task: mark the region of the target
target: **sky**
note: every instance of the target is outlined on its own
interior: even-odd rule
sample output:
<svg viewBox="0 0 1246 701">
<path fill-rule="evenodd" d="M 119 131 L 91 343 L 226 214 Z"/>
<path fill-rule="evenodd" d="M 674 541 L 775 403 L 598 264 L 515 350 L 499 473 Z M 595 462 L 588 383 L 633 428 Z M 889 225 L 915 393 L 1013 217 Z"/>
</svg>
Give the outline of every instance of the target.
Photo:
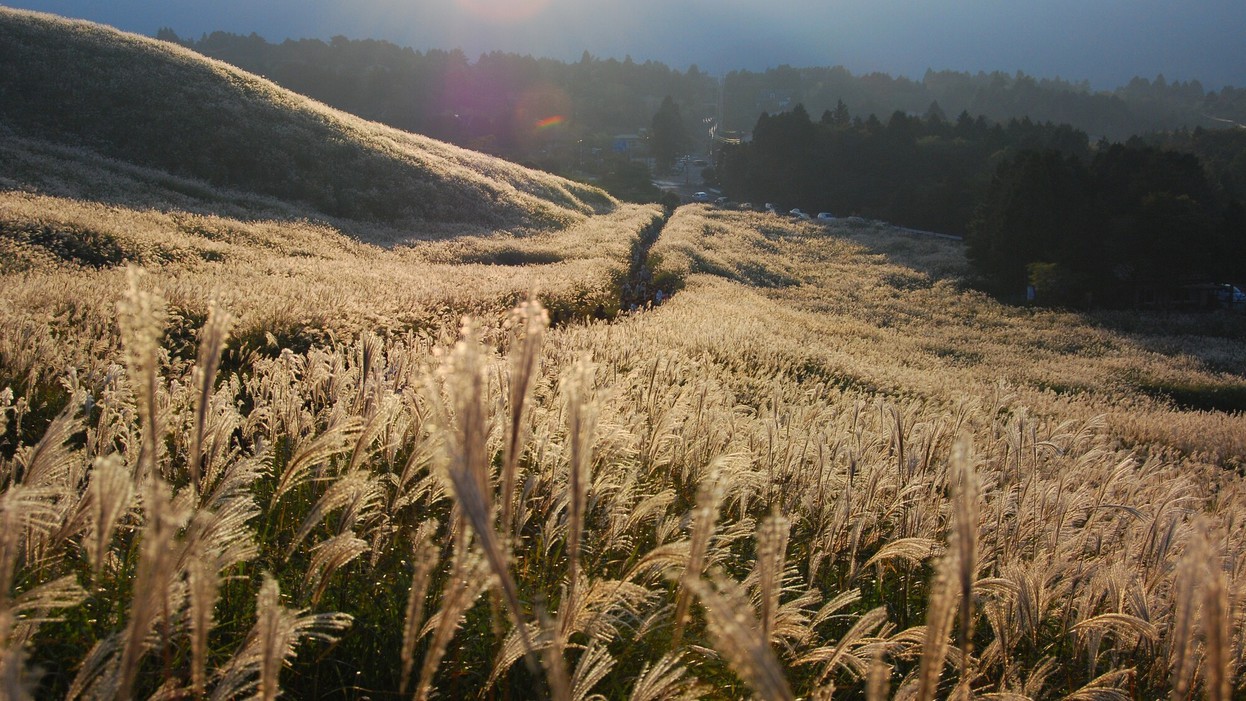
<svg viewBox="0 0 1246 701">
<path fill-rule="evenodd" d="M 383 39 L 419 50 L 461 48 L 470 58 L 495 50 L 574 61 L 586 50 L 596 57 L 660 61 L 682 70 L 693 64 L 716 75 L 737 69 L 760 70 L 784 64 L 798 67 L 841 65 L 858 74 L 877 71 L 919 79 L 928 70 L 1024 72 L 1037 77 L 1088 80 L 1095 89 L 1114 89 L 1137 75 L 1151 79 L 1162 73 L 1168 81 L 1199 79 L 1207 89 L 1246 87 L 1246 2 L 1239 0 L 909 0 L 515 0 L 0 0 L 0 4 L 92 20 L 149 36 L 166 26 L 187 38 L 218 30 L 246 34 L 255 32 L 268 39 L 345 37 Z"/>
</svg>

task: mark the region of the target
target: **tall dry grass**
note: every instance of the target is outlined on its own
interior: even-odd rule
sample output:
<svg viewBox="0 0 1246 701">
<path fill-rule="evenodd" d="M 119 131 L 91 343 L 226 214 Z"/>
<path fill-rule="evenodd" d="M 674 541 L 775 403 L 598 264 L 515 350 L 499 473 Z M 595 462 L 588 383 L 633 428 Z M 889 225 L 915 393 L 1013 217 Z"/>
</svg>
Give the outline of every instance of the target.
<svg viewBox="0 0 1246 701">
<path fill-rule="evenodd" d="M 556 316 L 527 295 L 538 284 L 551 301 L 606 298 L 651 210 L 626 208 L 558 238 L 527 234 L 382 249 L 354 242 L 326 226 L 201 218 L 6 193 L 6 222 L 40 222 L 80 242 L 88 223 L 124 251 L 216 249 L 226 260 L 135 254 L 148 273 L 129 282 L 121 265 L 94 267 L 28 241 L 24 270 L 5 272 L 0 324 L 0 521 L 0 681 L 9 695 L 192 698 L 432 695 L 640 698 L 1228 698 L 1242 693 L 1246 491 L 1231 465 L 1241 456 L 1240 415 L 1187 411 L 1119 381 L 1121 366 L 1230 387 L 1236 379 L 1198 356 L 1154 353 L 1144 340 L 1070 314 L 1007 309 L 955 285 L 955 252 L 881 230 L 848 232 L 694 207 L 680 208 L 653 249 L 655 271 L 680 278 L 684 288 L 662 306 L 606 322 Z M 495 246 L 567 251 L 565 260 L 489 266 L 465 261 Z M 303 317 L 329 311 L 335 320 L 312 335 Z M 405 312 L 423 323 L 384 323 Z M 1053 378 L 1083 389 L 1055 392 Z M 179 220 L 219 233 L 190 233 Z"/>
</svg>

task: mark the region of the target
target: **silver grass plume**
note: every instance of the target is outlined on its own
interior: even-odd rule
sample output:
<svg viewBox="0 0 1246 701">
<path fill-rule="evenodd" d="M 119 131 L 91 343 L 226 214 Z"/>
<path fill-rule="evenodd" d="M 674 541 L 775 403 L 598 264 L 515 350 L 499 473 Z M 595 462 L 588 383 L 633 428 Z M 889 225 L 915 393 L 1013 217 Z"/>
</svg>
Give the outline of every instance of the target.
<svg viewBox="0 0 1246 701">
<path fill-rule="evenodd" d="M 83 540 L 83 545 L 92 568 L 93 577 L 98 578 L 117 523 L 129 506 L 133 491 L 133 482 L 129 471 L 120 456 L 116 453 L 96 458 L 91 472 L 86 499 L 90 512 L 86 534 Z"/>
<path fill-rule="evenodd" d="M 955 606 L 958 592 L 959 554 L 957 549 L 953 549 L 938 563 L 936 576 L 927 605 L 927 617 L 921 650 L 921 657 L 915 697 L 917 701 L 931 701 L 935 696 L 948 648 L 949 636 L 955 621 Z"/>
<path fill-rule="evenodd" d="M 721 468 L 720 459 L 715 459 L 706 471 L 698 489 L 697 503 L 692 516 L 693 522 L 688 557 L 680 582 L 674 617 L 675 627 L 672 642 L 672 649 L 678 650 L 682 640 L 683 631 L 686 624 L 689 609 L 692 583 L 700 578 L 705 566 L 706 555 L 713 532 L 723 491 L 718 479 Z"/>
<path fill-rule="evenodd" d="M 258 554 L 253 531 L 247 523 L 261 513 L 248 494 L 234 494 L 217 498 L 217 494 L 198 495 L 203 504 L 193 513 L 180 546 L 174 571 L 186 573 L 187 616 L 191 643 L 191 690 L 202 696 L 207 680 L 208 637 L 215 624 L 214 616 L 223 574 L 241 563 L 254 559 Z M 218 487 L 228 488 L 228 482 L 233 481 L 232 473 L 245 472 L 247 460 L 235 460 L 227 469 Z M 190 489 L 181 496 L 195 498 Z"/>
<path fill-rule="evenodd" d="M 13 630 L 0 634 L 11 648 L 25 647 L 30 644 L 42 623 L 60 620 L 58 616 L 52 615 L 51 611 L 66 609 L 76 606 L 87 598 L 87 592 L 78 585 L 76 576 L 71 574 L 34 586 L 15 597 L 7 613 L 12 616 Z"/>
<path fill-rule="evenodd" d="M 440 598 L 440 610 L 425 624 L 425 628 L 433 627 L 433 637 L 425 653 L 419 678 L 413 698 L 417 701 L 427 701 L 431 692 L 433 677 L 445 653 L 449 643 L 467 611 L 488 586 L 487 565 L 470 546 L 468 533 L 461 531 L 455 545 L 450 574 L 444 584 Z"/>
<path fill-rule="evenodd" d="M 318 604 L 328 585 L 332 574 L 368 550 L 370 545 L 350 532 L 333 536 L 311 547 L 312 558 L 304 579 L 304 585 L 311 590 L 310 601 L 313 606 Z"/>
<path fill-rule="evenodd" d="M 73 434 L 80 430 L 81 422 L 74 417 L 85 400 L 84 393 L 76 393 L 70 400 L 67 406 L 55 417 L 34 448 L 19 450 L 15 456 L 22 467 L 21 484 L 30 487 L 51 487 L 65 482 L 68 478 L 70 468 L 78 458 L 66 445 Z"/>
<path fill-rule="evenodd" d="M 336 420 L 323 432 L 313 438 L 300 442 L 282 473 L 270 502 L 270 507 L 276 504 L 285 494 L 311 479 L 311 472 L 329 458 L 342 452 L 356 440 L 363 426 L 357 416 Z"/>
<path fill-rule="evenodd" d="M 539 371 L 539 363 L 543 337 L 549 322 L 548 313 L 538 301 L 532 299 L 513 309 L 510 323 L 514 326 L 514 338 L 509 356 L 510 362 L 507 433 L 502 465 L 501 504 L 501 526 L 505 534 L 513 530 L 512 513 L 519 459 L 525 439 L 526 426 L 523 420 L 524 409 Z"/>
<path fill-rule="evenodd" d="M 871 610 L 858 619 L 848 631 L 843 635 L 835 646 L 819 648 L 804 655 L 797 663 L 803 664 L 812 663 L 823 663 L 823 669 L 818 678 L 819 683 L 824 682 L 839 666 L 860 677 L 868 676 L 869 670 L 864 661 L 855 655 L 851 650 L 861 644 L 861 640 L 885 624 L 887 619 L 885 607 L 878 607 Z"/>
<path fill-rule="evenodd" d="M 29 701 L 34 699 L 34 693 L 39 675 L 28 670 L 26 665 L 28 654 L 25 646 L 15 644 L 9 639 L 14 617 L 9 611 L 0 610 L 0 698 L 16 701 Z"/>
<path fill-rule="evenodd" d="M 439 561 L 438 554 L 439 549 L 433 539 L 439 525 L 437 521 L 431 519 L 420 524 L 412 540 L 412 554 L 414 570 L 405 613 L 401 661 L 402 667 L 401 674 L 400 691 L 405 694 L 414 665 L 416 645 L 419 637 L 418 633 L 423 622 L 423 614 L 427 592 L 432 573 Z"/>
<path fill-rule="evenodd" d="M 116 661 L 115 656 L 118 648 L 122 642 L 122 633 L 115 633 L 97 642 L 79 665 L 79 670 L 66 693 L 65 701 L 72 701 L 88 694 L 90 698 L 97 699 L 119 698 L 116 688 L 117 679 L 115 665 Z M 104 674 L 110 669 L 114 672 L 111 676 Z"/>
<path fill-rule="evenodd" d="M 578 609 L 580 570 L 581 543 L 585 525 L 588 487 L 591 480 L 592 442 L 597 413 L 589 396 L 593 381 L 593 368 L 587 360 L 583 358 L 576 362 L 566 383 L 568 436 L 570 455 L 568 478 L 568 585 L 567 600 L 570 612 Z M 563 620 L 571 621 L 572 615 Z"/>
<path fill-rule="evenodd" d="M 1133 683 L 1135 672 L 1132 668 L 1124 670 L 1112 670 L 1095 678 L 1072 693 L 1064 697 L 1064 701 L 1132 701 L 1134 695 L 1125 690 Z"/>
<path fill-rule="evenodd" d="M 1172 701 L 1185 701 L 1191 697 L 1196 666 L 1196 613 L 1199 602 L 1198 592 L 1207 549 L 1204 539 L 1194 538 L 1178 569 L 1174 589 L 1174 611 L 1172 627 L 1170 634 L 1169 676 Z"/>
<path fill-rule="evenodd" d="M 885 663 L 882 658 L 882 651 L 880 650 L 874 656 L 871 661 L 867 678 L 867 701 L 886 701 L 889 692 L 891 671 L 891 666 Z"/>
<path fill-rule="evenodd" d="M 49 614 L 53 610 L 76 606 L 86 598 L 86 593 L 78 584 L 75 575 L 66 575 L 38 584 L 32 584 L 45 570 L 38 562 L 27 562 L 27 569 L 19 575 L 19 559 L 37 557 L 27 552 L 33 541 L 43 540 L 62 524 L 65 512 L 56 502 L 63 496 L 64 487 L 41 486 L 37 487 L 20 483 L 9 485 L 0 491 L 0 698 L 30 698 L 26 695 L 39 675 L 26 667 L 27 656 L 34 637 L 42 623 L 57 619 Z M 20 583 L 30 587 L 18 594 L 14 590 Z"/>
<path fill-rule="evenodd" d="M 668 699 L 684 698 L 692 692 L 693 683 L 687 676 L 687 669 L 680 664 L 680 652 L 669 652 L 652 665 L 645 664 L 632 687 L 629 701 L 664 701 Z"/>
<path fill-rule="evenodd" d="M 1229 701 L 1232 696 L 1232 679 L 1234 667 L 1232 638 L 1230 629 L 1231 621 L 1229 590 L 1226 574 L 1220 564 L 1220 557 L 1208 558 L 1208 577 L 1205 583 L 1202 609 L 1205 651 L 1204 669 L 1206 696 L 1209 701 Z"/>
<path fill-rule="evenodd" d="M 750 687 L 762 701 L 792 701 L 793 695 L 776 656 L 769 642 L 760 638 L 758 622 L 751 614 L 751 607 L 739 584 L 725 577 L 714 577 L 715 585 L 698 576 L 686 582 L 693 592 L 699 598 L 706 613 L 706 619 L 716 650 L 722 654 L 732 668 Z"/>
<path fill-rule="evenodd" d="M 471 322 L 465 322 L 458 342 L 441 368 L 453 407 L 453 422 L 443 406 L 438 413 L 446 428 L 446 468 L 461 514 L 476 535 L 487 562 L 497 578 L 509 613 L 521 636 L 531 668 L 536 671 L 536 647 L 528 634 L 516 584 L 509 570 L 509 554 L 493 525 L 492 491 L 489 471 L 487 386 L 486 363 L 482 357 L 478 331 Z M 439 396 L 435 390 L 430 395 Z"/>
<path fill-rule="evenodd" d="M 0 435 L 6 435 L 9 418 L 9 414 L 14 411 L 14 394 L 12 388 L 6 386 L 0 392 Z"/>
<path fill-rule="evenodd" d="M 342 513 L 337 526 L 338 534 L 343 535 L 359 521 L 365 520 L 382 506 L 384 498 L 384 486 L 380 475 L 362 470 L 357 470 L 341 476 L 330 485 L 307 513 L 287 548 L 287 556 L 293 554 L 301 544 L 330 513 L 340 509 Z"/>
<path fill-rule="evenodd" d="M 964 436 L 954 444 L 951 459 L 951 468 L 954 485 L 953 505 L 955 514 L 953 533 L 954 541 L 953 546 L 957 552 L 959 592 L 959 638 L 962 655 L 962 680 L 966 681 L 973 676 L 969 666 L 972 660 L 972 594 L 977 568 L 977 550 L 979 535 L 980 501 L 978 478 L 970 456 L 970 441 Z"/>
<path fill-rule="evenodd" d="M 242 450 L 233 439 L 236 431 L 240 429 L 244 420 L 233 401 L 241 388 L 236 377 L 230 377 L 224 392 L 214 391 L 206 425 L 201 460 L 200 504 L 211 507 L 214 502 L 231 493 L 237 485 L 236 480 L 251 469 L 238 469 L 239 462 L 257 462 L 265 450 L 265 444 L 255 441 L 252 454 L 244 457 Z M 225 479 L 231 473 L 234 479 Z"/>
<path fill-rule="evenodd" d="M 118 317 L 125 353 L 125 360 L 130 382 L 135 395 L 142 425 L 142 435 L 138 467 L 138 477 L 140 484 L 155 473 L 160 445 L 157 400 L 159 383 L 158 364 L 160 345 L 166 314 L 163 300 L 158 295 L 140 290 L 139 283 L 143 274 L 142 269 L 132 266 L 127 269 L 128 293 L 118 304 Z"/>
<path fill-rule="evenodd" d="M 206 687 L 207 672 L 208 635 L 213 625 L 213 616 L 220 589 L 220 577 L 214 562 L 196 558 L 190 561 L 188 571 L 190 632 L 191 644 L 191 676 L 192 690 L 196 697 L 202 698 Z"/>
<path fill-rule="evenodd" d="M 857 576 L 859 577 L 873 566 L 878 565 L 880 569 L 892 560 L 899 560 L 913 567 L 919 567 L 932 556 L 941 553 L 943 548 L 939 541 L 923 537 L 908 537 L 894 540 L 889 542 L 882 547 L 860 567 Z"/>
<path fill-rule="evenodd" d="M 374 398 L 369 401 L 366 408 L 366 419 L 356 440 L 346 469 L 347 473 L 361 468 L 370 457 L 387 449 L 385 433 L 393 423 L 394 414 L 399 410 L 399 403 L 396 397 L 390 395 L 379 398 Z"/>
<path fill-rule="evenodd" d="M 927 621 L 924 634 L 916 697 L 918 701 L 929 701 L 934 698 L 948 651 L 950 633 L 956 621 L 957 604 L 960 606 L 960 634 L 962 685 L 967 684 L 972 675 L 967 668 L 971 664 L 972 644 L 971 636 L 972 592 L 976 569 L 979 507 L 978 482 L 970 461 L 968 438 L 962 438 L 954 445 L 951 463 L 953 522 L 948 554 L 939 562 L 927 607 Z"/>
<path fill-rule="evenodd" d="M 593 687 L 610 672 L 616 662 L 604 645 L 590 643 L 588 648 L 581 655 L 571 679 L 571 701 L 585 701 L 590 698 L 590 693 Z"/>
<path fill-rule="evenodd" d="M 368 392 L 375 374 L 383 364 L 383 343 L 380 337 L 370 332 L 362 335 L 359 341 L 359 380 L 354 405 L 354 413 L 361 414 L 368 413 L 367 401 L 369 396 Z"/>
<path fill-rule="evenodd" d="M 128 622 L 124 632 L 116 686 L 118 698 L 131 698 L 134 681 L 137 677 L 142 656 L 146 653 L 149 633 L 161 615 L 168 615 L 166 603 L 176 566 L 176 550 L 174 542 L 177 532 L 185 523 L 188 512 L 174 502 L 170 489 L 158 476 L 153 474 L 147 484 L 144 497 L 145 526 L 142 533 Z"/>
<path fill-rule="evenodd" d="M 1232 698 L 1233 653 L 1228 582 L 1222 561 L 1211 542 L 1206 521 L 1202 519 L 1195 522 L 1190 543 L 1178 569 L 1176 588 L 1176 610 L 1171 643 L 1173 650 L 1170 658 L 1172 699 L 1190 698 L 1197 673 L 1196 630 L 1201 634 L 1203 645 L 1202 673 L 1205 695 L 1209 701 L 1226 700 Z"/>
<path fill-rule="evenodd" d="M 36 447 L 19 459 L 27 465 L 21 481 L 0 487 L 0 611 L 7 611 L 15 602 L 10 599 L 19 574 L 19 563 L 25 563 L 27 576 L 37 573 L 45 566 L 40 561 L 40 551 L 52 548 L 48 540 L 54 538 L 65 539 L 72 528 L 66 528 L 66 508 L 70 464 L 77 458 L 64 446 L 77 422 L 71 419 L 72 410 L 68 409 L 56 418 Z M 32 630 L 22 615 L 10 622 L 20 629 Z"/>
<path fill-rule="evenodd" d="M 773 642 L 782 588 L 782 578 L 786 560 L 786 552 L 791 526 L 790 520 L 780 514 L 772 514 L 759 525 L 756 535 L 757 549 L 756 565 L 758 574 L 758 585 L 761 602 L 760 611 L 762 638 L 769 642 Z"/>
<path fill-rule="evenodd" d="M 196 494 L 201 493 L 203 488 L 201 471 L 204 439 L 214 386 L 221 359 L 221 355 L 233 322 L 233 317 L 213 300 L 209 302 L 207 319 L 200 333 L 200 340 L 196 365 L 192 372 L 192 381 L 195 392 L 195 411 L 189 460 L 190 479 Z"/>
<path fill-rule="evenodd" d="M 343 613 L 306 614 L 303 610 L 288 609 L 282 605 L 279 587 L 273 576 L 265 571 L 256 602 L 257 619 L 244 643 L 218 676 L 219 680 L 210 697 L 214 701 L 222 701 L 248 696 L 268 701 L 275 699 L 279 692 L 279 675 L 281 668 L 295 656 L 295 649 L 300 639 L 313 638 L 331 642 L 336 641 L 336 634 L 352 625 L 352 617 Z"/>
<path fill-rule="evenodd" d="M 555 622 L 551 623 L 548 616 L 539 610 L 540 624 L 529 623 L 530 633 L 543 653 L 542 659 L 551 667 L 551 693 L 559 692 L 554 686 L 561 678 L 557 669 L 566 665 L 562 657 L 567 647 L 566 638 L 580 632 L 590 640 L 603 642 L 618 639 L 623 626 L 632 627 L 655 597 L 655 592 L 645 587 L 624 581 L 585 578 L 583 582 L 587 584 L 578 600 L 576 609 L 572 611 L 569 605 L 560 605 Z M 504 640 L 495 659 L 490 677 L 482 690 L 487 691 L 525 654 L 517 631 L 512 630 Z M 643 631 L 636 629 L 635 638 L 643 637 Z M 567 601 L 564 588 L 563 601 Z"/>
<path fill-rule="evenodd" d="M 556 625 L 543 610 L 538 610 L 538 621 L 535 625 L 538 629 L 539 648 L 548 683 L 550 701 L 572 701 L 572 683 L 566 667 L 565 646 L 559 630 Z"/>
</svg>

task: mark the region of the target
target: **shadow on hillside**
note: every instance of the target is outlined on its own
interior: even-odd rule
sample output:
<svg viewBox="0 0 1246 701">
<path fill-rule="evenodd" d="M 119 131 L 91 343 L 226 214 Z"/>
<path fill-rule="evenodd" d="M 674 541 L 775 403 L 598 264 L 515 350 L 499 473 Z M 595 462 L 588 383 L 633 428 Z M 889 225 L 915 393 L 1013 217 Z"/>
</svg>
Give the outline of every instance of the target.
<svg viewBox="0 0 1246 701">
<path fill-rule="evenodd" d="M 1122 371 L 1117 378 L 1121 385 L 1137 393 L 1164 401 L 1178 409 L 1195 411 L 1246 412 L 1246 315 L 1226 310 L 1183 312 L 1164 311 L 1050 308 L 1050 312 L 1071 314 L 1075 320 L 1066 327 L 1051 330 L 1051 346 L 1071 355 L 1082 353 L 1087 339 L 1077 332 L 1078 327 L 1107 332 L 1124 344 L 1174 359 L 1193 360 L 1203 373 L 1167 373 L 1137 369 Z M 901 270 L 889 274 L 883 282 L 902 291 L 929 287 L 940 280 L 951 280 L 963 289 L 970 289 L 971 271 L 961 242 L 916 234 L 884 225 L 869 224 L 855 227 L 837 227 L 831 232 L 863 247 L 868 253 L 881 256 Z M 1022 299 L 990 298 L 1013 313 L 1026 314 L 1030 310 L 1043 310 L 1027 305 Z"/>
<path fill-rule="evenodd" d="M 409 220 L 389 222 L 333 217 L 303 202 L 291 202 L 267 195 L 221 187 L 204 181 L 110 158 L 88 149 L 21 137 L 0 131 L 0 159 L 5 165 L 0 175 L 0 191 L 11 190 L 94 203 L 137 211 L 146 209 L 219 217 L 246 223 L 273 221 L 306 222 L 331 228 L 354 240 L 384 247 L 402 245 L 417 239 L 438 240 L 461 235 L 480 235 L 494 230 L 480 225 Z"/>
<path fill-rule="evenodd" d="M 1087 324 L 1117 335 L 1148 351 L 1171 358 L 1193 358 L 1206 372 L 1224 377 L 1226 381 L 1216 383 L 1150 374 L 1142 370 L 1131 370 L 1122 374 L 1121 382 L 1143 394 L 1167 400 L 1179 409 L 1246 413 L 1246 314 L 1225 310 L 1198 312 L 1173 312 L 1130 310 L 1094 310 L 1077 314 Z"/>
<path fill-rule="evenodd" d="M 886 257 L 893 264 L 911 269 L 915 273 L 929 278 L 931 282 L 939 280 L 953 280 L 959 284 L 968 278 L 971 272 L 962 241 L 943 237 L 935 236 L 878 223 L 866 223 L 855 225 L 838 225 L 830 232 L 862 247 L 869 253 Z"/>
</svg>

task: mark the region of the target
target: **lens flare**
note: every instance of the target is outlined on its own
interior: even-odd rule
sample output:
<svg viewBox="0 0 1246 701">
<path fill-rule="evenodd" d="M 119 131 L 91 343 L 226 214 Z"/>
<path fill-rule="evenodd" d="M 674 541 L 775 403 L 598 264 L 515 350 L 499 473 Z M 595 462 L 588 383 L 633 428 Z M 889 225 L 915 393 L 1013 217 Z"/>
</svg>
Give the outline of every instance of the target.
<svg viewBox="0 0 1246 701">
<path fill-rule="evenodd" d="M 567 93 L 556 86 L 548 84 L 539 84 L 525 91 L 518 97 L 515 109 L 515 124 L 520 126 L 520 138 L 537 138 L 544 139 L 561 131 L 558 127 L 569 124 L 572 111 L 572 102 Z"/>
<path fill-rule="evenodd" d="M 500 23 L 521 21 L 534 17 L 549 5 L 550 0 L 457 0 L 461 7 L 473 15 L 486 20 Z"/>
</svg>

